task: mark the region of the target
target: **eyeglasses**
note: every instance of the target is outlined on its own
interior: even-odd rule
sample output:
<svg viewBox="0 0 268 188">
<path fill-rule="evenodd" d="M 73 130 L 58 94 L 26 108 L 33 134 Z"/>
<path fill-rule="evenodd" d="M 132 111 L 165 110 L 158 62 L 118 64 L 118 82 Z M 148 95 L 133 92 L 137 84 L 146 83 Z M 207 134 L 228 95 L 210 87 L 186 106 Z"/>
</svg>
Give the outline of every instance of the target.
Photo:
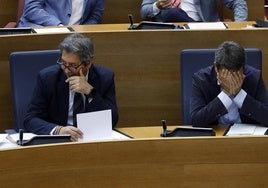
<svg viewBox="0 0 268 188">
<path fill-rule="evenodd" d="M 76 65 L 70 64 L 72 65 L 66 65 L 66 62 L 60 58 L 56 61 L 58 62 L 56 63 L 60 65 L 62 69 L 66 69 L 67 67 L 68 70 L 73 72 L 77 70 L 83 63 L 79 64 L 80 65 Z"/>
</svg>

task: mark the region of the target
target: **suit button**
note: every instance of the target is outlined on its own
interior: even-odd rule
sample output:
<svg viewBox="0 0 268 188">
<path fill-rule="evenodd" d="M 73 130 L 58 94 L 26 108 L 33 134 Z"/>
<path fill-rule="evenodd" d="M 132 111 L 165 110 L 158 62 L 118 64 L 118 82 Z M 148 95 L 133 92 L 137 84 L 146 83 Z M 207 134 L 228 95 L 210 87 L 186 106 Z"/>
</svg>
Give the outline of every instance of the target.
<svg viewBox="0 0 268 188">
<path fill-rule="evenodd" d="M 216 118 L 220 118 L 221 116 L 221 114 L 217 114 L 216 117 Z"/>
<path fill-rule="evenodd" d="M 248 116 L 251 117 L 252 115 L 252 113 L 248 113 Z"/>
</svg>

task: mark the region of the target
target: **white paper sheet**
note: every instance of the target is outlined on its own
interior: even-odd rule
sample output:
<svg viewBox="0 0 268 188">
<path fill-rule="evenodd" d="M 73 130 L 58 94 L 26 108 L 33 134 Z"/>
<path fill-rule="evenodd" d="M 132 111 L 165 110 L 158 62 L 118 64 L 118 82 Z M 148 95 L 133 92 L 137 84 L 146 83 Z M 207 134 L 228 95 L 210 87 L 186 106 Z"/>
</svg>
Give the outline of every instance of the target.
<svg viewBox="0 0 268 188">
<path fill-rule="evenodd" d="M 112 130 L 112 139 L 116 139 L 114 140 L 120 139 L 118 140 L 126 139 L 130 139 L 132 138 L 119 132 L 114 130 Z"/>
<path fill-rule="evenodd" d="M 79 139 L 79 141 L 90 141 L 95 140 L 112 139 L 112 119 L 111 110 L 102 110 L 104 111 L 89 112 L 87 113 L 77 114 L 77 126 L 83 133 L 83 139 Z"/>
<path fill-rule="evenodd" d="M 13 148 L 16 147 L 20 147 L 20 146 L 11 142 L 6 138 L 8 134 L 0 134 L 0 150 L 3 149 Z"/>
<path fill-rule="evenodd" d="M 258 125 L 248 124 L 235 124 L 231 126 L 230 129 L 226 135 L 226 136 L 237 135 L 264 135 L 267 129 L 267 127 L 263 127 Z"/>
<path fill-rule="evenodd" d="M 67 28 L 69 27 L 59 27 L 55 28 L 34 28 L 33 30 L 37 33 L 43 34 L 54 33 L 68 33 L 72 32 Z"/>
<path fill-rule="evenodd" d="M 185 29 L 200 30 L 206 30 L 210 29 L 208 30 L 215 29 L 227 29 L 226 25 L 222 22 L 208 22 L 210 23 L 202 22 L 198 23 L 200 22 L 196 23 L 188 23 L 184 25 Z"/>
</svg>

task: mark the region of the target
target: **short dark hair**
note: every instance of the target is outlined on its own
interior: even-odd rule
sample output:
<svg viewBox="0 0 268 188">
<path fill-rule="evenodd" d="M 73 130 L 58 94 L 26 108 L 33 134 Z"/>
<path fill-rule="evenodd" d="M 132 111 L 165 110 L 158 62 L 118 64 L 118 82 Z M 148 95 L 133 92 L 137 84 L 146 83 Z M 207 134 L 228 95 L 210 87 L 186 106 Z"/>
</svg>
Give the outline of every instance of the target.
<svg viewBox="0 0 268 188">
<path fill-rule="evenodd" d="M 215 63 L 218 69 L 219 68 L 223 67 L 231 70 L 238 70 L 242 67 L 244 68 L 246 61 L 246 56 L 244 48 L 239 44 L 232 41 L 225 41 L 219 46 L 215 52 Z"/>
<path fill-rule="evenodd" d="M 87 63 L 89 59 L 94 57 L 94 47 L 92 42 L 90 38 L 88 38 L 83 35 L 78 33 L 75 33 L 70 35 L 63 40 L 60 45 L 60 52 L 62 53 L 63 49 L 64 50 L 68 53 L 74 53 L 78 55 L 82 63 L 87 64 Z"/>
</svg>

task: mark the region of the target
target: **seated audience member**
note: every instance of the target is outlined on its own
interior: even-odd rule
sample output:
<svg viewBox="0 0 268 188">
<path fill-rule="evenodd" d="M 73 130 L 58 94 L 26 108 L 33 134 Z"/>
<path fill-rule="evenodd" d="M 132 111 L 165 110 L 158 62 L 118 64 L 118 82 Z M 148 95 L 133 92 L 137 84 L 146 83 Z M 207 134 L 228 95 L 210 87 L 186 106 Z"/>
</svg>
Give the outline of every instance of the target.
<svg viewBox="0 0 268 188">
<path fill-rule="evenodd" d="M 229 125 L 235 123 L 239 123 L 260 124 L 268 127 L 268 94 L 263 80 L 261 71 L 245 64 L 246 60 L 245 49 L 240 45 L 231 41 L 226 41 L 221 44 L 215 53 L 215 64 L 203 69 L 202 69 L 193 75 L 192 86 L 192 92 L 190 108 L 190 112 L 193 126 L 198 126 L 202 127 L 219 124 L 224 125 Z"/>
<path fill-rule="evenodd" d="M 114 74 L 111 70 L 92 63 L 93 61 L 94 51 L 92 41 L 81 34 L 72 34 L 64 39 L 60 45 L 61 56 L 56 64 L 40 71 L 38 75 L 36 84 L 24 121 L 24 126 L 27 132 L 31 132 L 37 134 L 70 134 L 72 141 L 76 141 L 84 135 L 76 126 L 76 113 L 90 112 L 111 109 L 112 111 L 112 119 L 113 127 L 115 126 L 118 119 L 118 111 L 116 102 L 114 78 Z M 74 100 L 77 96 L 80 97 L 81 105 L 79 106 Z"/>
<path fill-rule="evenodd" d="M 245 0 L 143 0 L 141 6 L 141 16 L 143 20 L 151 21 L 164 22 L 213 22 L 220 21 L 218 9 L 218 1 L 221 1 L 223 5 L 230 9 L 234 12 L 234 21 L 246 21 L 248 14 L 247 4 L 246 4 Z"/>
<path fill-rule="evenodd" d="M 93 24 L 97 24 L 101 22 L 104 9 L 104 0 L 26 0 L 25 5 L 24 12 L 19 22 L 18 27 L 25 27 L 46 26 L 74 25 Z"/>
</svg>

